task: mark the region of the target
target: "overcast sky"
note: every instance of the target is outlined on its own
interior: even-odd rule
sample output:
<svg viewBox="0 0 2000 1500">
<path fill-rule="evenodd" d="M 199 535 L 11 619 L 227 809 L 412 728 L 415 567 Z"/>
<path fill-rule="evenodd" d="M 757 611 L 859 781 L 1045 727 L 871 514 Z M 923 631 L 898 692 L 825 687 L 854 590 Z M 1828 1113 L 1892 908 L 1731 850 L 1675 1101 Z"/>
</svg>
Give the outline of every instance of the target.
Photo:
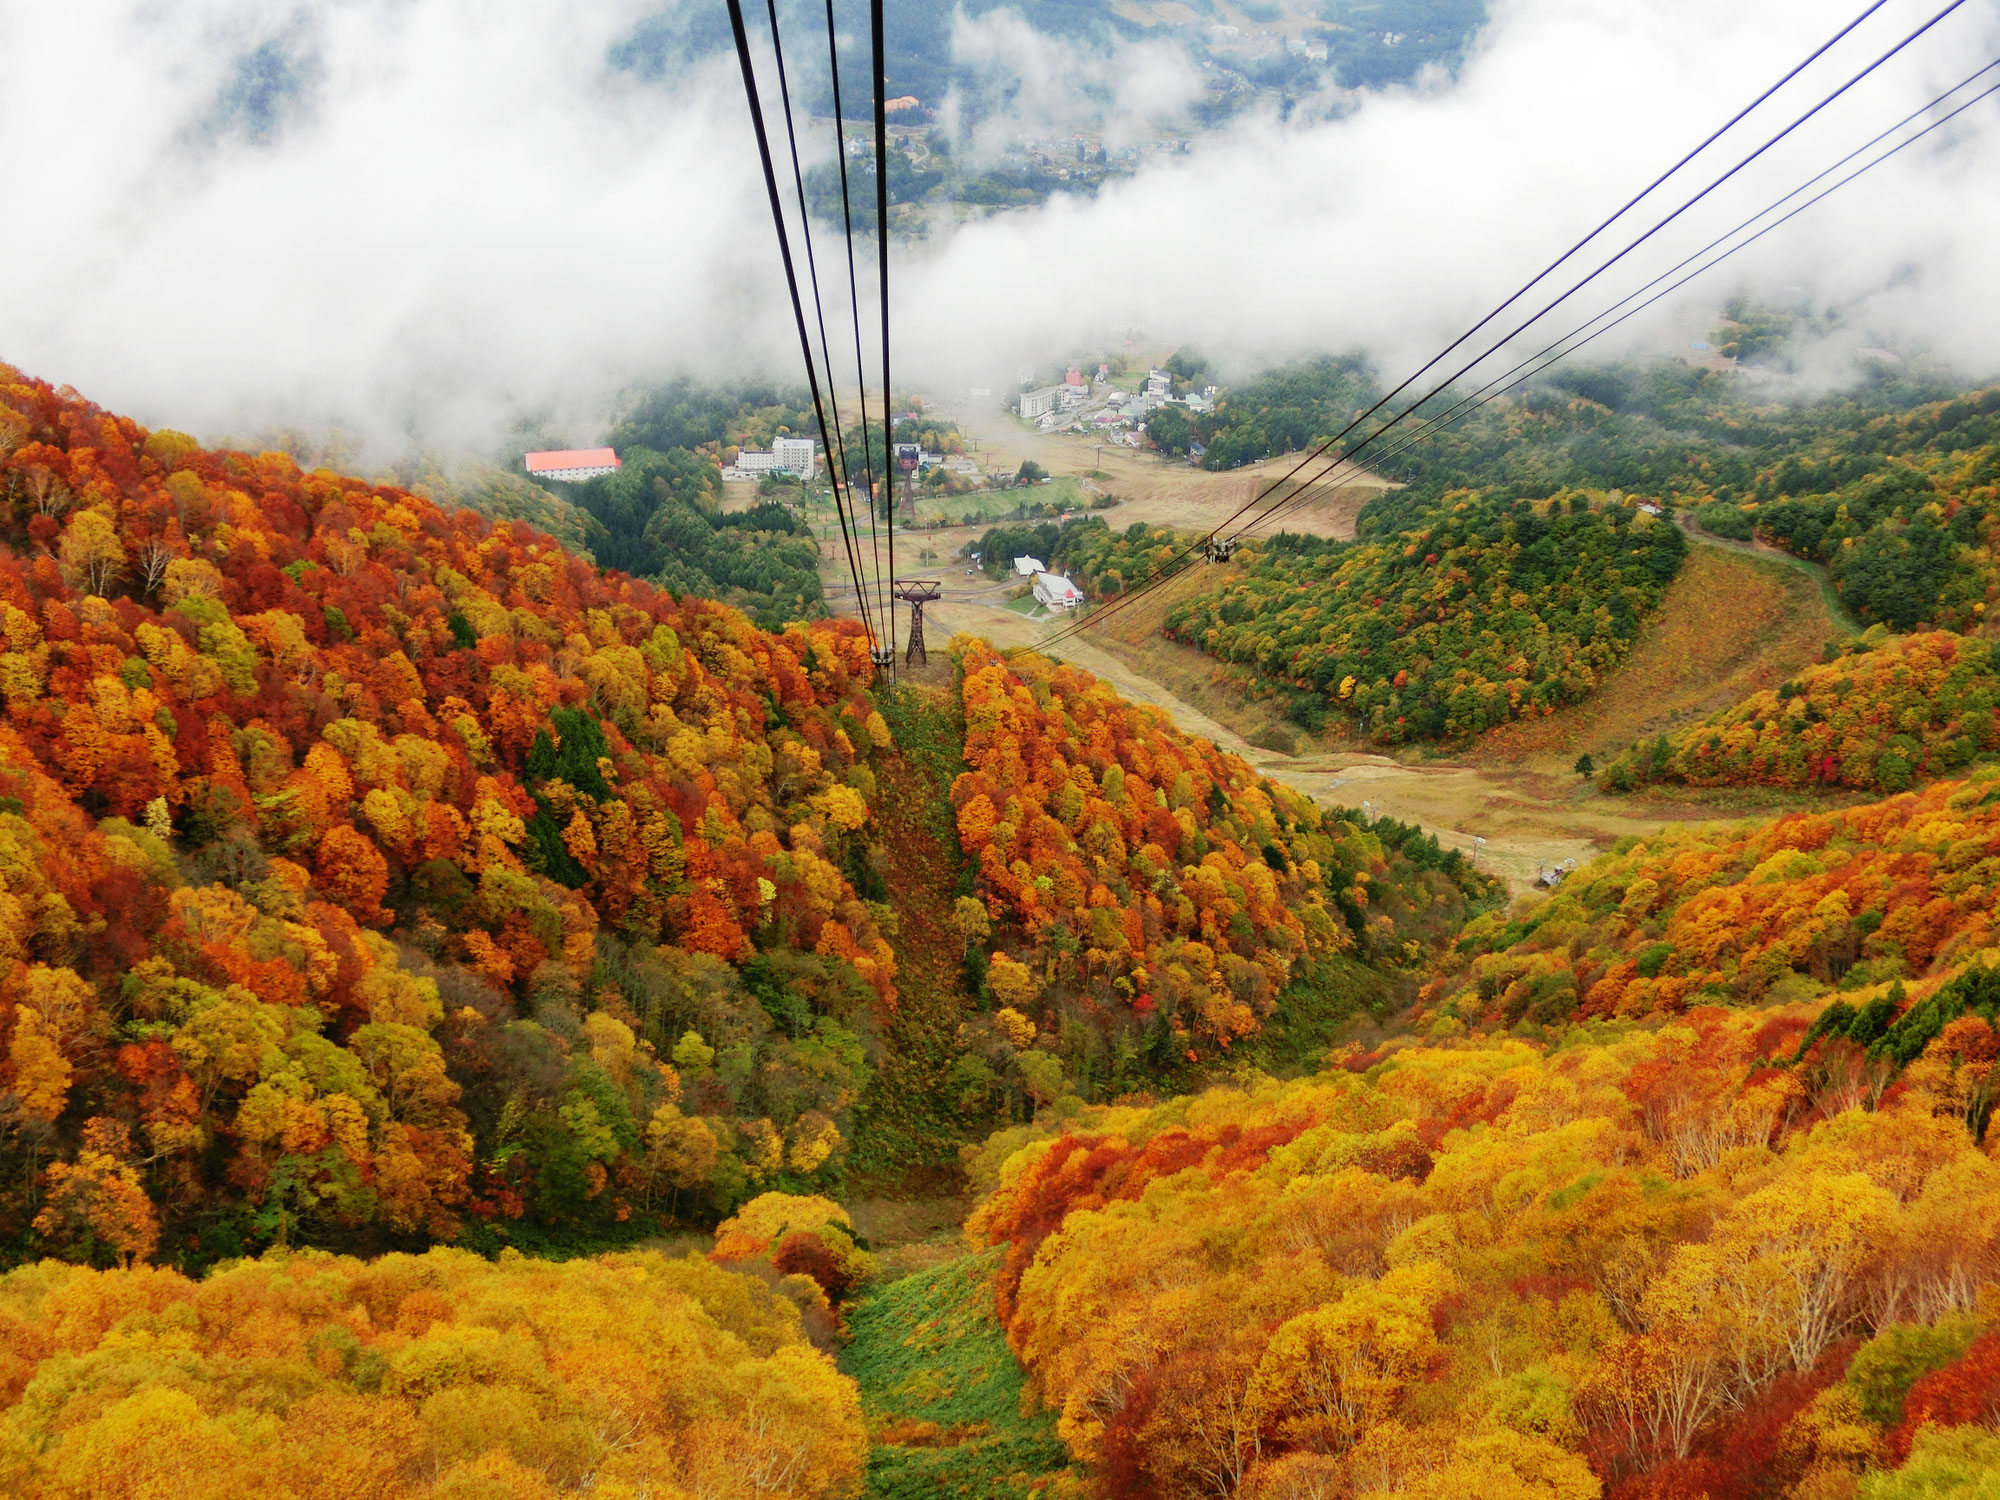
<svg viewBox="0 0 2000 1500">
<path fill-rule="evenodd" d="M 518 410 L 552 409 L 584 440 L 620 385 L 670 370 L 794 372 L 790 315 L 733 58 L 718 57 L 652 83 L 615 70 L 606 58 L 659 4 L 582 0 L 147 0 L 0 1 L 0 154 L 12 167 L 0 261 L 0 358 L 153 423 L 213 434 L 316 421 L 477 443 Z M 982 384 L 1127 328 L 1218 350 L 1242 365 L 1362 345 L 1392 374 L 1427 357 L 1848 20 L 1862 0 L 1501 0 L 1461 73 L 1369 98 L 1343 119 L 1249 117 L 1099 196 L 985 222 L 898 255 L 895 301 L 900 366 L 916 381 Z M 1917 341 L 1983 374 L 2000 368 L 2000 305 L 1991 246 L 2000 242 L 2000 95 L 1763 243 L 1705 297 L 1746 282 L 1842 300 L 1865 330 Z M 1579 321 L 2000 53 L 2000 0 L 1968 0 L 1929 34 L 1660 237 L 1659 250 L 1577 297 Z M 1058 121 L 1065 97 L 1110 94 L 1121 128 L 1173 112 L 1197 87 L 1193 70 L 1158 43 L 1080 55 L 1004 15 L 956 26 L 960 54 L 1017 76 L 1028 123 Z M 1632 215 L 1606 254 L 1779 129 L 1945 2 L 1890 0 L 1852 36 Z"/>
</svg>

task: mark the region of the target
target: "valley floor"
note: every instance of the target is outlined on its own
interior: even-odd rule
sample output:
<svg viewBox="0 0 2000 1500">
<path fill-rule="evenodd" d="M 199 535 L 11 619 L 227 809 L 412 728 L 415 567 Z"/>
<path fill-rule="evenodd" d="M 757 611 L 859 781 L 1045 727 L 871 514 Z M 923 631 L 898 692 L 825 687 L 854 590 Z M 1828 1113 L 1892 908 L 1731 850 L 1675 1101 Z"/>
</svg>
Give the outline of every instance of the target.
<svg viewBox="0 0 2000 1500">
<path fill-rule="evenodd" d="M 1619 798 L 1597 792 L 1571 768 L 1587 752 L 1600 763 L 1632 744 L 1681 727 L 1754 691 L 1773 686 L 1818 658 L 1824 643 L 1849 632 L 1831 613 L 1820 569 L 1691 533 L 1698 543 L 1625 663 L 1590 700 L 1540 720 L 1505 727 L 1458 756 L 1387 755 L 1332 736 L 1306 737 L 1292 756 L 1252 744 L 1283 722 L 1278 705 L 1252 696 L 1246 674 L 1158 634 L 1168 609 L 1203 583 L 1196 569 L 1094 630 L 1067 637 L 1051 652 L 1098 675 L 1131 699 L 1161 708 L 1182 730 L 1213 741 L 1325 804 L 1357 805 L 1422 826 L 1448 846 L 1478 852 L 1482 863 L 1524 890 L 1548 866 L 1589 857 L 1627 834 L 1649 834 L 1666 823 L 1740 818 L 1791 804 L 1781 793 L 1653 792 Z M 998 647 L 1038 647 L 1067 625 L 1024 609 L 1013 583 L 966 577 L 962 560 L 938 565 L 946 579 L 944 600 L 927 608 L 926 637 L 935 651 L 960 632 L 986 638 Z M 936 541 L 940 554 L 958 542 Z"/>
</svg>

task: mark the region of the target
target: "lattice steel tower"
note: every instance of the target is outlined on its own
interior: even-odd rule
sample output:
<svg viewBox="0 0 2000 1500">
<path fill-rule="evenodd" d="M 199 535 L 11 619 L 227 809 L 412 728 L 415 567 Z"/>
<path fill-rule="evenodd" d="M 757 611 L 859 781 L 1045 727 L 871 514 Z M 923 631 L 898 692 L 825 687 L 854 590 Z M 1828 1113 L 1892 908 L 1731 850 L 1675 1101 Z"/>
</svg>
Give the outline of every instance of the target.
<svg viewBox="0 0 2000 1500">
<path fill-rule="evenodd" d="M 911 617 L 908 629 L 905 659 L 905 665 L 924 665 L 928 663 L 925 644 L 923 607 L 925 603 L 938 601 L 941 596 L 941 580 L 902 579 L 893 584 L 895 596 L 910 605 Z"/>
</svg>

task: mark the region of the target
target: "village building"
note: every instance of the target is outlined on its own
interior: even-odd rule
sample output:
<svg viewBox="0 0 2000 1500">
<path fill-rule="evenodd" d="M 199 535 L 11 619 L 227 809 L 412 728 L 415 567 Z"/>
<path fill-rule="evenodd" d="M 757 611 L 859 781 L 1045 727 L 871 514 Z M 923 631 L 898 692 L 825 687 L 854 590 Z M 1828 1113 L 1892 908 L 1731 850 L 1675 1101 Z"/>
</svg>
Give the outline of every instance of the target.
<svg viewBox="0 0 2000 1500">
<path fill-rule="evenodd" d="M 777 436 L 773 442 L 774 468 L 779 471 L 807 480 L 813 479 L 816 471 L 816 445 L 812 439 L 789 436 Z"/>
<path fill-rule="evenodd" d="M 1051 386 L 1021 393 L 1017 406 L 1018 415 L 1025 420 L 1033 420 L 1054 410 L 1064 388 L 1057 386 Z"/>
<path fill-rule="evenodd" d="M 532 452 L 525 455 L 524 462 L 529 475 L 536 478 L 568 483 L 582 482 L 619 471 L 621 464 L 613 449 L 607 447 L 583 450 L 555 450 Z"/>
<path fill-rule="evenodd" d="M 1033 591 L 1035 599 L 1046 608 L 1058 610 L 1074 610 L 1082 604 L 1084 596 L 1078 587 L 1066 577 L 1046 572 L 1039 572 L 1036 577 Z"/>
<path fill-rule="evenodd" d="M 816 445 L 811 439 L 786 436 L 777 436 L 770 451 L 740 449 L 733 466 L 724 470 L 724 478 L 734 480 L 757 478 L 768 474 L 781 473 L 809 481 L 816 475 Z"/>
</svg>

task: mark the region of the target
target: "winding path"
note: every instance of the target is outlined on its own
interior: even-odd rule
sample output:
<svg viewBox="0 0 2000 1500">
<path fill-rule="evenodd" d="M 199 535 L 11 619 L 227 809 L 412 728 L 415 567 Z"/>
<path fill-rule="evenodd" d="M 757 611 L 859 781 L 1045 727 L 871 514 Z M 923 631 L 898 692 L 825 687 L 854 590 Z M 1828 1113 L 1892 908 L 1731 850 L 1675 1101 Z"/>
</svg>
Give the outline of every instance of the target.
<svg viewBox="0 0 2000 1500">
<path fill-rule="evenodd" d="M 1710 533 L 1698 525 L 1690 511 L 1680 511 L 1677 516 L 1678 523 L 1692 542 L 1776 562 L 1803 572 L 1814 578 L 1833 623 L 1848 635 L 1859 635 L 1862 629 L 1859 623 L 1847 610 L 1831 582 L 1827 567 L 1760 541 L 1739 541 Z"/>
</svg>

